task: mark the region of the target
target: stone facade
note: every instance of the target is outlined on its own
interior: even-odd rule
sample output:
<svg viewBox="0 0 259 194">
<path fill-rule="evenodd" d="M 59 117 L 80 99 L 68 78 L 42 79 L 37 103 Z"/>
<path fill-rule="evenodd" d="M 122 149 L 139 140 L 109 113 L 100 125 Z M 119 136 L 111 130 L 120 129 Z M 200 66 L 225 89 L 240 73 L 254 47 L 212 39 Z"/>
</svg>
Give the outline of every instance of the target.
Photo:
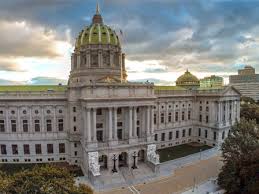
<svg viewBox="0 0 259 194">
<path fill-rule="evenodd" d="M 88 43 L 76 48 L 72 56 L 71 72 L 67 88 L 63 91 L 52 90 L 34 91 L 28 91 L 0 92 L 0 144 L 1 148 L 0 163 L 31 163 L 66 162 L 80 166 L 86 176 L 101 176 L 104 169 L 112 172 L 119 171 L 121 166 L 131 168 L 135 163 L 137 167 L 139 162 L 151 162 L 156 165 L 159 163 L 159 158 L 155 153 L 156 148 L 163 148 L 191 142 L 199 142 L 213 146 L 221 144 L 226 137 L 232 124 L 239 119 L 240 105 L 240 94 L 234 88 L 230 87 L 214 90 L 161 89 L 150 83 L 133 83 L 127 82 L 124 60 L 125 56 L 122 52 L 119 44 L 113 45 L 109 41 L 104 44 Z M 106 56 L 105 52 L 112 53 L 117 50 L 118 58 L 116 64 L 111 60 L 104 64 Z M 94 25 L 102 25 L 102 19 L 98 11 L 93 19 Z M 95 53 L 99 53 L 97 59 L 91 60 Z M 87 56 L 84 63 L 79 62 L 83 56 Z"/>
</svg>

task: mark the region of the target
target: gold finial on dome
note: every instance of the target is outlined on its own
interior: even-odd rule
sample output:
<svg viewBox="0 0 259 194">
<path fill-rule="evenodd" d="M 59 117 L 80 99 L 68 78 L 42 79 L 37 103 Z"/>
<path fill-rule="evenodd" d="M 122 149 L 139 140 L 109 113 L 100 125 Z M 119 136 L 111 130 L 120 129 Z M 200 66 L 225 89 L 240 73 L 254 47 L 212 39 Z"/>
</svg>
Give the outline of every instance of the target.
<svg viewBox="0 0 259 194">
<path fill-rule="evenodd" d="M 96 14 L 99 15 L 100 15 L 100 11 L 99 2 L 97 0 L 96 10 Z"/>
</svg>

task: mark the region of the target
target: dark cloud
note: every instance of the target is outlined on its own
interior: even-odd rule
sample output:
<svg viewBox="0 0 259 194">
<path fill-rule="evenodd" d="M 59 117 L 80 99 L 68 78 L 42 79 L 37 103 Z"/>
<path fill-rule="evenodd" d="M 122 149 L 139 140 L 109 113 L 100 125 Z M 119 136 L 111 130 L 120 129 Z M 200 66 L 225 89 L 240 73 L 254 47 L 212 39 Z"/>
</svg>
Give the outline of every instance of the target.
<svg viewBox="0 0 259 194">
<path fill-rule="evenodd" d="M 159 60 L 171 70 L 175 71 L 185 69 L 188 67 L 202 71 L 208 71 L 212 72 L 219 71 L 236 71 L 235 63 L 243 62 L 257 66 L 258 62 L 257 51 L 258 50 L 259 28 L 258 20 L 259 14 L 259 1 L 253 1 L 238 0 L 232 1 L 212 1 L 202 0 L 198 1 L 188 0 L 145 0 L 141 1 L 135 0 L 100 0 L 102 14 L 105 22 L 117 30 L 122 29 L 124 33 L 122 42 L 128 59 L 141 61 L 146 60 Z M 78 0 L 13 0 L 0 2 L 0 19 L 8 21 L 21 21 L 25 20 L 34 25 L 41 25 L 49 29 L 53 29 L 60 33 L 59 38 L 65 39 L 64 34 L 62 36 L 62 30 L 66 27 L 70 28 L 74 39 L 82 27 L 89 24 L 84 18 L 91 18 L 95 10 L 95 0 L 84 1 Z M 27 56 L 32 55 L 45 56 L 43 55 L 56 56 L 52 48 L 48 46 L 48 42 L 35 41 L 27 37 L 20 38 L 19 33 L 13 36 L 20 39 L 8 42 L 0 38 L 0 42 L 4 45 L 0 50 L 0 55 L 9 55 L 11 52 L 14 55 L 23 55 Z M 23 44 L 24 50 L 20 49 Z"/>
</svg>

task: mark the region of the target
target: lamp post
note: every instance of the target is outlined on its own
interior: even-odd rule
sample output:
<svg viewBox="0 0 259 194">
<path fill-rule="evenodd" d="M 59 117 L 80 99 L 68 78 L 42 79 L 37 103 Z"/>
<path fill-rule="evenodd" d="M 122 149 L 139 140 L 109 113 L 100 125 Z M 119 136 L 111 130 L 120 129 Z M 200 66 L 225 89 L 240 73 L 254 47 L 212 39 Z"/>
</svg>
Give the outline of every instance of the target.
<svg viewBox="0 0 259 194">
<path fill-rule="evenodd" d="M 136 158 L 138 157 L 135 151 L 134 150 L 133 156 L 132 156 L 134 160 L 134 162 L 132 168 L 133 169 L 137 169 L 136 162 Z"/>
<path fill-rule="evenodd" d="M 200 149 L 200 161 L 201 159 L 201 155 L 202 149 Z"/>
<path fill-rule="evenodd" d="M 117 157 L 116 159 L 116 154 L 114 154 L 112 159 L 114 163 L 113 167 L 112 172 L 115 173 L 117 172 L 116 165 Z"/>
</svg>

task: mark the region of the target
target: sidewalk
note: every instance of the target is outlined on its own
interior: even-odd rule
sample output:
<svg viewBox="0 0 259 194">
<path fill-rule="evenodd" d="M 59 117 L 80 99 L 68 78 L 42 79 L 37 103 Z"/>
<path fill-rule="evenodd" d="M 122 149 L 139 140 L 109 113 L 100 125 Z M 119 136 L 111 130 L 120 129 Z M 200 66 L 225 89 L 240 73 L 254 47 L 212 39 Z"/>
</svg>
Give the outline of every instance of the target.
<svg viewBox="0 0 259 194">
<path fill-rule="evenodd" d="M 178 172 L 178 170 L 191 165 L 196 165 L 196 163 L 204 162 L 205 161 L 212 158 L 216 158 L 219 154 L 219 152 L 216 147 L 208 150 L 206 150 L 200 153 L 196 153 L 185 157 L 170 161 L 162 163 L 160 166 L 160 172 L 156 174 L 152 173 L 149 174 L 146 172 L 141 175 L 139 173 L 133 173 L 134 177 L 131 181 L 123 180 L 121 180 L 121 185 L 117 184 L 116 186 L 114 185 L 107 185 L 101 189 L 96 187 L 96 191 L 106 191 L 112 188 L 115 188 L 110 192 L 106 192 L 109 193 L 126 193 L 127 186 L 136 185 L 138 185 L 134 187 L 138 188 L 139 185 L 153 185 L 162 180 L 169 179 L 177 175 L 174 174 Z M 205 173 L 201 171 L 201 172 L 197 173 L 197 174 L 201 173 Z M 115 190 L 117 186 L 118 190 Z M 125 189 L 121 189 L 122 187 L 125 188 Z M 215 163 L 211 165 L 215 165 Z M 138 174 L 138 176 L 134 175 Z M 183 189 L 186 188 L 185 186 Z"/>
</svg>

